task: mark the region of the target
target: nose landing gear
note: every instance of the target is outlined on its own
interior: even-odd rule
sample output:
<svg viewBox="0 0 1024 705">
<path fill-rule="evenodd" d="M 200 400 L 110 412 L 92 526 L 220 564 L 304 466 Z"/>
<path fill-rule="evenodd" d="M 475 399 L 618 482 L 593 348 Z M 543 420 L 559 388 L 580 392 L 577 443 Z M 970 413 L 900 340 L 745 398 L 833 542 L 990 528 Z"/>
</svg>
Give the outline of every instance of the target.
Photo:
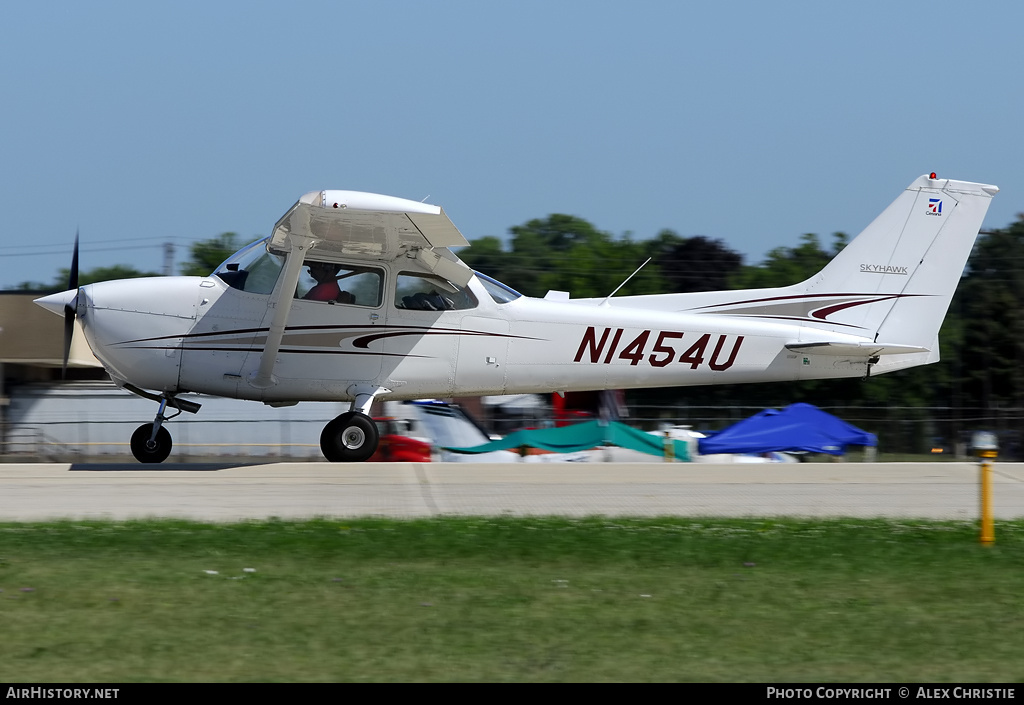
<svg viewBox="0 0 1024 705">
<path fill-rule="evenodd" d="M 172 447 L 172 441 L 170 433 L 164 428 L 153 423 L 140 426 L 132 435 L 130 444 L 133 455 L 140 463 L 160 463 L 168 457 Z"/>
<path fill-rule="evenodd" d="M 174 418 L 182 413 L 180 409 L 170 417 L 163 415 L 169 400 L 173 401 L 173 397 L 164 396 L 160 402 L 160 406 L 153 423 L 140 426 L 132 435 L 130 445 L 133 454 L 138 461 L 144 463 L 161 463 L 168 457 L 172 447 L 171 435 L 162 425 L 164 421 Z"/>
<path fill-rule="evenodd" d="M 130 446 L 133 455 L 140 463 L 162 463 L 168 456 L 172 448 L 171 434 L 163 427 L 163 423 L 178 416 L 183 412 L 197 413 L 201 406 L 197 403 L 177 398 L 172 394 L 157 395 L 140 389 L 131 385 L 125 385 L 125 389 L 139 396 L 159 402 L 160 406 L 153 422 L 138 427 L 131 437 Z M 169 417 L 163 414 L 169 404 L 177 411 Z"/>
</svg>

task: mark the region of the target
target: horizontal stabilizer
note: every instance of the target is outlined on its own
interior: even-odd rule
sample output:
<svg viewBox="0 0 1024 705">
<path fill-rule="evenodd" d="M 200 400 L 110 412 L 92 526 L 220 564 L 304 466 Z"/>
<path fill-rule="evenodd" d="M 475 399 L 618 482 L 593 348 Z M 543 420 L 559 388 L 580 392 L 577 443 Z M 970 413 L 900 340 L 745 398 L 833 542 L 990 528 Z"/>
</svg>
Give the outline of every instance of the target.
<svg viewBox="0 0 1024 705">
<path fill-rule="evenodd" d="M 791 343 L 784 346 L 793 352 L 836 356 L 872 357 L 884 355 L 894 355 L 932 352 L 929 348 L 903 344 L 864 342 L 860 343 L 842 342 L 817 342 L 813 343 Z"/>
</svg>

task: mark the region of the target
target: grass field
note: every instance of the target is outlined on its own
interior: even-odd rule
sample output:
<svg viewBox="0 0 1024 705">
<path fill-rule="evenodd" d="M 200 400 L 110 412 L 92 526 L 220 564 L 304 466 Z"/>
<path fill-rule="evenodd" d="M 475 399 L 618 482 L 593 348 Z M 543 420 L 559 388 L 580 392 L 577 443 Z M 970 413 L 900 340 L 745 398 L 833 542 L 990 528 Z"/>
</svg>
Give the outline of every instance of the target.
<svg viewBox="0 0 1024 705">
<path fill-rule="evenodd" d="M 8 682 L 279 681 L 502 681 L 1003 682 L 1024 680 L 1024 522 L 998 522 L 995 547 L 979 547 L 974 523 L 843 520 L 830 521 L 645 519 L 453 519 L 272 522 L 213 525 L 172 521 L 0 524 L 0 680 Z"/>
</svg>

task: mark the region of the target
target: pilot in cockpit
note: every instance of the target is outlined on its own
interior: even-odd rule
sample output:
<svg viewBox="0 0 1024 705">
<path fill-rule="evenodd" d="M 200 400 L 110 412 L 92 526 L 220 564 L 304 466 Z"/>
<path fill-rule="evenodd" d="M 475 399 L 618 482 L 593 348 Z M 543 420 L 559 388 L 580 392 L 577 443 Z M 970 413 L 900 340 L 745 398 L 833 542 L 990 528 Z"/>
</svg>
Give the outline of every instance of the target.
<svg viewBox="0 0 1024 705">
<path fill-rule="evenodd" d="M 342 290 L 338 283 L 338 274 L 341 268 L 340 264 L 313 261 L 308 264 L 309 275 L 318 283 L 304 295 L 302 299 L 320 301 L 335 301 L 341 303 L 354 303 L 354 297 L 350 292 Z"/>
</svg>

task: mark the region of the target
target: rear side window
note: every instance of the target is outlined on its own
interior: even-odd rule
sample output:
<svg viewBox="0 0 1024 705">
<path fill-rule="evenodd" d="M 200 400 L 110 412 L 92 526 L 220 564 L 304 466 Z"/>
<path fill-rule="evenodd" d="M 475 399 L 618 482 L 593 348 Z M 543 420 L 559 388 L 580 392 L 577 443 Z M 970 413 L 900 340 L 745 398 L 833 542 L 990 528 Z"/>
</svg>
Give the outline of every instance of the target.
<svg viewBox="0 0 1024 705">
<path fill-rule="evenodd" d="M 463 310 L 475 308 L 479 303 L 472 292 L 441 277 L 408 272 L 401 272 L 397 278 L 395 296 L 395 307 L 400 309 L 428 311 Z"/>
</svg>

